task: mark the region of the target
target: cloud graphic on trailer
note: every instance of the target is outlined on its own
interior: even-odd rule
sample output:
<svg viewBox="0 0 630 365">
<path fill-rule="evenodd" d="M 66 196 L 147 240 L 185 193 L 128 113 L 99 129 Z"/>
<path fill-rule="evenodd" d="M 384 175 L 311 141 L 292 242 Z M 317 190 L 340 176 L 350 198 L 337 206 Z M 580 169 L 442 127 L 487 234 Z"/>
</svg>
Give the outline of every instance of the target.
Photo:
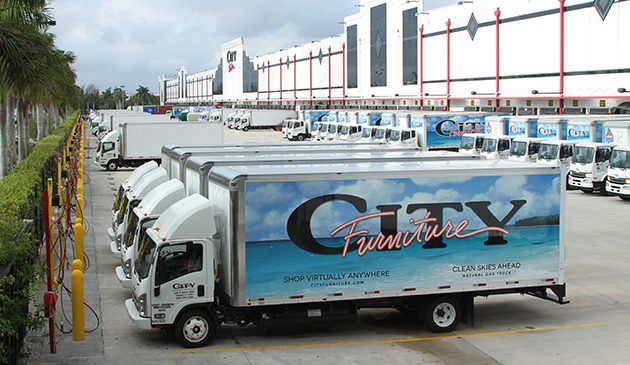
<svg viewBox="0 0 630 365">
<path fill-rule="evenodd" d="M 406 179 L 344 181 L 336 182 L 337 187 L 333 192 L 360 196 L 367 200 L 367 213 L 376 212 L 376 204 L 402 204 L 401 208 L 398 212 L 398 225 L 401 230 L 413 229 L 408 220 L 412 217 L 418 219 L 424 216 L 425 210 L 419 210 L 410 216 L 406 214 L 407 204 L 414 203 L 488 201 L 492 202 L 488 209 L 500 220 L 507 215 L 512 208 L 511 200 L 524 199 L 528 201 L 507 224 L 512 224 L 518 220 L 534 216 L 545 216 L 559 213 L 560 196 L 559 178 L 552 175 L 530 175 L 526 176 L 492 176 L 472 177 L 465 185 L 443 184 L 448 188 L 438 189 L 434 187 L 419 185 L 417 180 Z M 310 199 L 322 195 L 320 190 L 315 194 L 304 188 L 304 183 L 294 182 L 268 183 L 247 191 L 248 196 L 246 207 L 247 241 L 268 240 L 287 240 L 286 221 L 296 207 Z M 344 201 L 334 201 L 322 205 L 314 212 L 311 227 L 314 237 L 321 238 L 329 236 L 331 230 L 348 220 L 364 214 L 359 212 L 350 204 Z M 470 209 L 464 206 L 461 213 L 448 208 L 444 212 L 444 219 L 452 219 L 455 223 L 465 219 L 469 220 L 471 229 L 485 226 Z M 258 192 L 283 191 L 289 192 L 284 199 L 271 202 L 267 197 L 258 198 Z M 380 220 L 372 220 L 361 225 L 374 233 L 379 232 Z M 553 179 L 551 189 L 545 189 L 549 184 L 549 179 Z M 291 196 L 298 199 L 287 199 Z M 267 203 L 261 204 L 264 199 Z"/>
</svg>

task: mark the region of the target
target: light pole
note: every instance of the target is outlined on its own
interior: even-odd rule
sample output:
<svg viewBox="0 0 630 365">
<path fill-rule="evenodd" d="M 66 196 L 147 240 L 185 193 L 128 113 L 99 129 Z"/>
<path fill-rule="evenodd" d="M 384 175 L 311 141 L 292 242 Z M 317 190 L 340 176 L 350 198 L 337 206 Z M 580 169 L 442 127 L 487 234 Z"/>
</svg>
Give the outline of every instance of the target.
<svg viewBox="0 0 630 365">
<path fill-rule="evenodd" d="M 125 109 L 124 105 L 125 101 L 125 89 L 124 91 L 125 86 L 123 85 L 120 86 L 122 94 L 121 97 L 121 109 Z"/>
</svg>

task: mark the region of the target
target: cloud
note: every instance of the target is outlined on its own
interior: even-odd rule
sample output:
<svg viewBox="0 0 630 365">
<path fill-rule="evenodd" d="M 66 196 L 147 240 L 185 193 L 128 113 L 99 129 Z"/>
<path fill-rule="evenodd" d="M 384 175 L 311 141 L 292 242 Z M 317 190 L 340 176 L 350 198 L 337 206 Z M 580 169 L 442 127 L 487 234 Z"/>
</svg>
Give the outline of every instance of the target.
<svg viewBox="0 0 630 365">
<path fill-rule="evenodd" d="M 126 90 L 135 90 L 139 84 L 148 87 L 157 93 L 159 76 L 163 74 L 175 74 L 182 65 L 190 72 L 197 72 L 213 68 L 218 64 L 222 44 L 241 36 L 245 38 L 246 51 L 251 56 L 259 55 L 341 33 L 344 29 L 337 23 L 347 16 L 357 12 L 352 2 L 328 0 L 314 1 L 296 1 L 284 0 L 274 1 L 272 7 L 268 2 L 252 1 L 209 1 L 193 0 L 182 2 L 167 0 L 142 1 L 138 0 L 66 0 L 53 3 L 57 25 L 50 29 L 56 35 L 58 46 L 77 55 L 77 60 L 74 67 L 77 72 L 79 85 L 94 83 L 101 89 L 125 85 Z"/>
</svg>

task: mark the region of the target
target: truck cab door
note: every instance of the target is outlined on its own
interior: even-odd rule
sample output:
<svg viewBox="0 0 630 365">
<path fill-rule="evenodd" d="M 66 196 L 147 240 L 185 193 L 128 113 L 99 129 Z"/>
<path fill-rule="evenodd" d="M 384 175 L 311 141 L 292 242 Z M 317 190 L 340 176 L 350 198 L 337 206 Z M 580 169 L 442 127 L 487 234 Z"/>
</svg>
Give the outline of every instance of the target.
<svg viewBox="0 0 630 365">
<path fill-rule="evenodd" d="M 208 298 L 213 298 L 214 287 L 209 287 L 207 268 L 212 268 L 213 263 L 207 263 L 209 255 L 205 254 L 206 248 L 205 243 L 188 241 L 169 244 L 161 247 L 157 254 L 153 283 L 153 289 L 150 313 L 152 324 L 156 325 L 173 323 L 178 313 L 185 307 L 191 304 L 208 302 Z"/>
</svg>

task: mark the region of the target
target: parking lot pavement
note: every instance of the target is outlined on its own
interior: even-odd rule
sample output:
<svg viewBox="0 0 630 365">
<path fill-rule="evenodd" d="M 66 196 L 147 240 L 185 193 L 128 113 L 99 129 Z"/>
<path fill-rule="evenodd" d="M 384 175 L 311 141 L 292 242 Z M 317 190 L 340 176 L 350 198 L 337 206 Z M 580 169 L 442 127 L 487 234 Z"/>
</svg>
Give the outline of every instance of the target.
<svg viewBox="0 0 630 365">
<path fill-rule="evenodd" d="M 460 325 L 454 333 L 432 334 L 415 320 L 405 317 L 395 310 L 362 310 L 357 321 L 325 329 L 306 329 L 302 327 L 269 333 L 255 327 L 225 326 L 214 343 L 200 349 L 183 349 L 159 331 L 144 331 L 132 327 L 122 303 L 131 293 L 119 285 L 114 274 L 114 267 L 120 263 L 111 256 L 106 230 L 111 223 L 111 206 L 115 187 L 129 174 L 130 170 L 106 172 L 90 163 L 92 219 L 94 234 L 93 246 L 102 327 L 95 334 L 101 346 L 93 346 L 93 353 L 73 352 L 72 347 L 78 344 L 64 337 L 59 345 L 64 347 L 63 355 L 37 354 L 29 363 L 98 363 L 102 364 L 121 363 L 146 364 L 165 363 L 191 364 L 219 362 L 229 364 L 330 363 L 451 364 L 599 364 L 626 363 L 630 357 L 630 263 L 630 204 L 615 197 L 606 197 L 574 191 L 566 192 L 566 276 L 569 304 L 562 305 L 527 296 L 513 295 L 476 299 L 476 327 Z M 272 131 L 253 131 L 243 132 L 226 130 L 225 141 L 280 140 L 280 133 Z"/>
</svg>

